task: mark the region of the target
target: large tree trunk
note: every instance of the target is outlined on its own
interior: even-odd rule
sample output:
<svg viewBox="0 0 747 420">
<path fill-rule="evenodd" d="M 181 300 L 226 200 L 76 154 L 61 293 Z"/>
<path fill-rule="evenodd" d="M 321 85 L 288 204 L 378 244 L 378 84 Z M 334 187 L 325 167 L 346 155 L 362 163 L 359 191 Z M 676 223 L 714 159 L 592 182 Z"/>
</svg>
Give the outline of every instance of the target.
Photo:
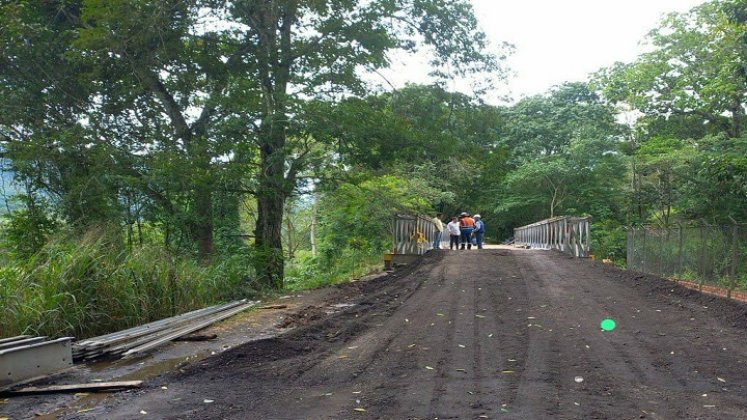
<svg viewBox="0 0 747 420">
<path fill-rule="evenodd" d="M 265 2 L 256 10 L 258 25 L 261 32 L 259 37 L 260 49 L 257 59 L 260 65 L 259 78 L 261 82 L 266 110 L 258 135 L 260 150 L 261 169 L 257 194 L 258 214 L 255 236 L 255 243 L 258 254 L 255 260 L 257 273 L 260 283 L 275 289 L 283 288 L 284 262 L 281 232 L 285 201 L 292 192 L 295 183 L 293 171 L 286 177 L 286 163 L 289 157 L 289 152 L 286 148 L 286 133 L 288 117 L 287 104 L 287 90 L 290 79 L 290 73 L 293 62 L 292 28 L 297 8 L 296 0 L 283 2 Z"/>
<path fill-rule="evenodd" d="M 257 192 L 258 214 L 255 232 L 255 243 L 258 254 L 255 260 L 260 283 L 275 289 L 283 288 L 284 260 L 282 241 L 282 225 L 284 217 L 284 206 L 289 193 L 285 171 L 286 154 L 285 147 L 286 138 L 284 114 L 279 113 L 268 119 L 268 130 L 260 133 L 261 151 L 260 157 L 262 170 L 259 176 L 259 187 Z"/>
<path fill-rule="evenodd" d="M 744 117 L 744 112 L 742 104 L 739 100 L 735 100 L 735 102 L 732 107 L 732 119 L 731 123 L 730 136 L 734 138 L 739 138 L 742 134 L 742 121 Z"/>
<path fill-rule="evenodd" d="M 192 232 L 193 238 L 198 244 L 199 259 L 204 263 L 208 263 L 212 257 L 213 251 L 213 225 L 212 192 L 208 186 L 204 185 L 198 185 L 195 194 L 194 222 Z"/>
<path fill-rule="evenodd" d="M 274 289 L 279 289 L 283 287 L 284 263 L 282 244 L 281 229 L 284 213 L 285 195 L 278 189 L 273 179 L 268 176 L 261 177 L 260 184 L 260 190 L 257 196 L 258 208 L 258 214 L 255 232 L 255 243 L 258 254 L 255 260 L 259 283 Z M 278 175 L 283 176 L 282 172 Z"/>
<path fill-rule="evenodd" d="M 317 257 L 317 249 L 316 232 L 318 212 L 318 208 L 320 196 L 319 192 L 314 192 L 314 201 L 312 207 L 312 219 L 310 227 L 310 243 L 311 247 L 312 257 Z"/>
</svg>

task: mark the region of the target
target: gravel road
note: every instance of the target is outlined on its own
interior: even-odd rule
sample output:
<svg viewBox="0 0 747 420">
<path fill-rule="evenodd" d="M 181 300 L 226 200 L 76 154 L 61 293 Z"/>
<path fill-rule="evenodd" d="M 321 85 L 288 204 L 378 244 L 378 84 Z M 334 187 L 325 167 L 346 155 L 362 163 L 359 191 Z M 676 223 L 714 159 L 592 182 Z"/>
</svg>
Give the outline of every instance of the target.
<svg viewBox="0 0 747 420">
<path fill-rule="evenodd" d="M 250 343 L 150 382 L 148 390 L 111 400 L 103 412 L 81 413 L 81 417 L 131 418 L 340 419 L 474 419 L 487 418 L 528 419 L 558 418 L 611 419 L 732 419 L 747 418 L 747 306 L 701 294 L 651 276 L 624 271 L 587 260 L 572 259 L 558 252 L 506 249 L 431 252 L 418 263 L 389 276 L 342 286 L 353 305 L 333 315 L 321 316 L 278 337 Z M 614 331 L 601 331 L 599 322 L 608 318 L 617 321 Z"/>
</svg>

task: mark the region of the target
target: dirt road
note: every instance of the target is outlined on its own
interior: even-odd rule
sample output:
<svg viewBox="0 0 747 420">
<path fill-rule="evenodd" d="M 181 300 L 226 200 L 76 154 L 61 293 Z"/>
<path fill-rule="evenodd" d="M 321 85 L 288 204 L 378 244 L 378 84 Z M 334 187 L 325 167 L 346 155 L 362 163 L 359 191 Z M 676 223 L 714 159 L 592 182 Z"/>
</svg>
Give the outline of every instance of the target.
<svg viewBox="0 0 747 420">
<path fill-rule="evenodd" d="M 612 419 L 747 418 L 747 307 L 694 292 L 655 278 L 622 271 L 590 261 L 573 259 L 552 251 L 504 250 L 433 252 L 416 265 L 384 278 L 343 286 L 356 292 L 350 308 L 300 327 L 280 337 L 244 345 L 182 371 L 156 379 L 146 391 L 117 399 L 104 410 L 79 415 L 112 418 L 360 419 L 599 418 Z M 618 328 L 606 333 L 598 327 L 604 318 L 615 319 Z"/>
</svg>

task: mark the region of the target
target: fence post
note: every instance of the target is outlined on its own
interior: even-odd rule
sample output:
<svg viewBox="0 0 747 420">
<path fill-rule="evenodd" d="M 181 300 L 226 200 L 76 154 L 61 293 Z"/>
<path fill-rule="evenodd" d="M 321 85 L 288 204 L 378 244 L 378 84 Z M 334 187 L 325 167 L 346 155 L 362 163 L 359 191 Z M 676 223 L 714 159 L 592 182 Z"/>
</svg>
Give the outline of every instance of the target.
<svg viewBox="0 0 747 420">
<path fill-rule="evenodd" d="M 631 253 L 632 245 L 631 247 L 632 240 L 631 235 L 631 231 L 629 226 L 625 226 L 624 228 L 626 233 L 626 266 L 629 270 L 631 267 Z"/>
<path fill-rule="evenodd" d="M 683 271 L 684 257 L 684 236 L 683 229 L 682 225 L 678 222 L 677 224 L 679 228 L 678 263 L 678 269 L 677 276 L 681 276 Z"/>
<path fill-rule="evenodd" d="M 641 271 L 645 272 L 649 272 L 646 265 L 647 263 L 648 258 L 646 245 L 647 245 L 647 229 L 645 225 L 642 225 L 643 236 L 642 241 L 641 264 Z"/>
<path fill-rule="evenodd" d="M 664 264 L 664 253 L 666 250 L 666 246 L 662 246 L 662 235 L 665 231 L 666 227 L 660 225 L 657 230 L 658 235 L 659 248 L 658 252 L 659 256 L 658 261 L 658 266 L 656 274 L 661 277 L 665 277 L 663 268 Z M 668 233 L 667 236 L 668 238 Z"/>
<path fill-rule="evenodd" d="M 635 258 L 634 254 L 635 232 L 635 227 L 631 225 L 632 226 L 626 227 L 627 244 L 626 263 L 627 269 L 636 269 L 634 265 L 634 258 Z"/>
<path fill-rule="evenodd" d="M 738 224 L 730 215 L 729 218 L 732 222 L 732 242 L 731 246 L 732 256 L 731 261 L 730 274 L 732 278 L 736 278 L 736 273 L 738 262 L 738 233 L 739 229 Z"/>
<path fill-rule="evenodd" d="M 707 241 L 709 234 L 708 230 L 709 228 L 708 224 L 703 221 L 700 222 L 704 224 L 701 226 L 701 258 L 700 264 L 702 271 L 701 278 L 698 283 L 699 283 L 699 291 L 702 291 L 702 287 L 704 282 L 705 282 L 707 269 L 706 267 L 707 249 Z"/>
<path fill-rule="evenodd" d="M 590 233 L 591 223 L 591 219 L 589 218 L 585 220 L 584 225 L 586 229 L 586 233 L 585 237 L 586 241 L 586 255 L 584 256 L 588 257 L 590 253 L 592 245 L 591 235 Z"/>
<path fill-rule="evenodd" d="M 729 284 L 728 297 L 731 298 L 732 291 L 736 286 L 736 273 L 738 261 L 738 232 L 739 230 L 737 221 L 730 216 L 729 217 L 732 223 L 731 263 L 730 266 L 730 279 Z"/>
</svg>

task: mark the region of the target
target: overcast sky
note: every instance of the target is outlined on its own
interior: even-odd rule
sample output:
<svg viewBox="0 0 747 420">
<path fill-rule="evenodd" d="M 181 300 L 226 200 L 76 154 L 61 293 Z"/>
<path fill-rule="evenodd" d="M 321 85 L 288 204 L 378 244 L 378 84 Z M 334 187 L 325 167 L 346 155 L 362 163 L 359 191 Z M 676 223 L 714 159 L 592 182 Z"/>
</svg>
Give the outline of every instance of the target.
<svg viewBox="0 0 747 420">
<path fill-rule="evenodd" d="M 649 30 L 654 28 L 664 14 L 674 11 L 684 12 L 704 2 L 704 0 L 472 0 L 482 28 L 495 45 L 506 40 L 516 46 L 515 54 L 509 58 L 508 63 L 515 76 L 508 81 L 508 89 L 513 99 L 545 92 L 552 86 L 567 81 L 585 80 L 588 74 L 617 61 L 630 62 L 644 50 L 644 46 L 640 44 Z M 427 65 L 422 57 L 396 58 L 391 69 L 381 73 L 393 85 L 398 88 L 409 82 L 426 82 Z"/>
</svg>

